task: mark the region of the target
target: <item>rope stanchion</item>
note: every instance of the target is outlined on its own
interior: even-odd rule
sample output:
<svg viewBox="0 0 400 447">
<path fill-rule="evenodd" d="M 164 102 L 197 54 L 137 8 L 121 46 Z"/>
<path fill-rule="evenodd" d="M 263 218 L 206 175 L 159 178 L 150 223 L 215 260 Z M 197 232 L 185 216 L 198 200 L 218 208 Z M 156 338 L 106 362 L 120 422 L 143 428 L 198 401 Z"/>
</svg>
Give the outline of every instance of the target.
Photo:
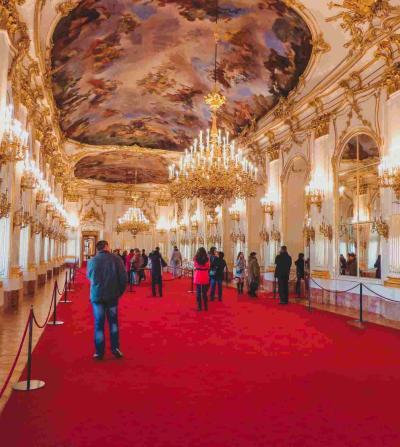
<svg viewBox="0 0 400 447">
<path fill-rule="evenodd" d="M 350 325 L 355 326 L 360 329 L 363 329 L 364 327 L 363 312 L 363 285 L 361 282 L 359 285 L 360 288 L 359 293 L 359 319 L 357 320 L 353 320 L 348 322 Z"/>
<path fill-rule="evenodd" d="M 65 323 L 63 321 L 57 320 L 57 286 L 58 288 L 57 279 L 55 282 L 53 294 L 53 317 L 52 321 L 48 321 L 48 323 L 47 324 L 51 326 L 57 326 L 62 325 Z"/>
<path fill-rule="evenodd" d="M 190 269 L 191 286 L 190 290 L 187 291 L 187 293 L 194 293 L 194 270 L 192 269 Z"/>
<path fill-rule="evenodd" d="M 13 389 L 19 391 L 30 391 L 34 390 L 39 389 L 45 386 L 45 382 L 41 380 L 32 379 L 32 356 L 33 334 L 33 320 L 34 322 L 32 305 L 31 308 L 28 321 L 29 334 L 28 337 L 28 343 L 27 366 L 27 379 L 23 381 L 20 381 L 13 385 Z M 26 333 L 25 331 L 23 340 L 25 339 Z"/>
<path fill-rule="evenodd" d="M 25 326 L 20 344 L 18 348 L 17 353 L 10 370 L 6 378 L 5 382 L 0 390 L 0 400 L 3 395 L 10 381 L 13 374 L 21 353 L 28 331 L 32 318 L 32 307 L 30 313 L 30 314 Z"/>
<path fill-rule="evenodd" d="M 311 277 L 310 276 L 311 281 L 321 289 L 321 290 L 326 291 L 332 293 L 346 293 L 358 287 L 359 287 L 360 283 L 358 283 L 354 286 L 352 288 L 345 290 L 335 290 L 327 289 L 323 287 L 319 284 Z"/>
<path fill-rule="evenodd" d="M 73 292 L 76 290 L 73 287 L 74 280 L 73 273 L 74 267 L 73 267 L 69 269 L 69 273 L 68 288 L 68 292 Z"/>
<path fill-rule="evenodd" d="M 380 294 L 375 291 L 374 291 L 364 284 L 364 288 L 366 289 L 377 296 L 387 301 L 396 303 L 400 303 L 398 300 L 394 300 L 386 297 Z"/>
<path fill-rule="evenodd" d="M 58 302 L 64 304 L 68 304 L 72 303 L 72 300 L 69 300 L 68 297 L 68 274 L 66 271 L 64 286 L 63 290 L 60 294 L 60 291 L 59 293 L 61 296 L 64 295 L 64 299 L 62 299 Z"/>
</svg>

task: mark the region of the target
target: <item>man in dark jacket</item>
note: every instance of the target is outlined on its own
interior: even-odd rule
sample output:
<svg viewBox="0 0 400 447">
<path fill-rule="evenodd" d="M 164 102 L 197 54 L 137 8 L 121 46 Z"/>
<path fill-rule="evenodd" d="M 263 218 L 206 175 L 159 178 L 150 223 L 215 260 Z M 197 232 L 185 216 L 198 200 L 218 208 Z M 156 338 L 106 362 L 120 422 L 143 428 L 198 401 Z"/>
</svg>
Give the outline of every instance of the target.
<svg viewBox="0 0 400 447">
<path fill-rule="evenodd" d="M 156 285 L 158 285 L 159 294 L 162 298 L 162 268 L 167 265 L 165 261 L 162 257 L 159 247 L 155 247 L 157 248 L 148 256 L 151 262 L 152 289 L 152 296 L 156 297 Z"/>
<path fill-rule="evenodd" d="M 289 300 L 289 279 L 290 271 L 292 263 L 292 259 L 288 254 L 286 246 L 281 246 L 280 254 L 276 256 L 275 262 L 276 266 L 275 272 L 275 276 L 278 280 L 278 290 L 280 298 L 280 304 L 288 304 Z"/>
<path fill-rule="evenodd" d="M 301 294 L 301 280 L 305 280 L 305 264 L 304 253 L 299 253 L 298 258 L 295 262 L 296 268 L 296 275 L 297 279 L 296 284 L 296 293 L 298 298 L 300 298 Z"/>
<path fill-rule="evenodd" d="M 210 301 L 214 301 L 216 288 L 218 285 L 218 300 L 222 301 L 223 286 L 223 282 L 224 274 L 227 268 L 226 262 L 224 258 L 224 253 L 221 251 L 216 253 L 210 267 L 210 282 L 211 286 Z"/>
<path fill-rule="evenodd" d="M 100 360 L 103 358 L 105 350 L 105 342 L 104 329 L 105 319 L 107 318 L 110 330 L 111 350 L 114 356 L 118 358 L 123 356 L 119 348 L 118 305 L 119 299 L 125 291 L 127 283 L 127 273 L 120 256 L 110 253 L 107 241 L 99 241 L 96 245 L 97 254 L 89 261 L 87 275 L 91 283 L 90 292 L 90 300 L 92 304 L 95 323 L 95 351 L 94 358 Z"/>
</svg>

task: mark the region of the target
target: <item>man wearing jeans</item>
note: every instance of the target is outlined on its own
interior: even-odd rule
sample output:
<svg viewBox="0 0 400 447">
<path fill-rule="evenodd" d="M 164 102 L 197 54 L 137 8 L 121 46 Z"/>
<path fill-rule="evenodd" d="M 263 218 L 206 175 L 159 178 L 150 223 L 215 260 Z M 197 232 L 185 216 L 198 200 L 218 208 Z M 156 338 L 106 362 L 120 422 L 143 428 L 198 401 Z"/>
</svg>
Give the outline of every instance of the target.
<svg viewBox="0 0 400 447">
<path fill-rule="evenodd" d="M 126 288 L 128 277 L 122 260 L 120 257 L 110 253 L 107 241 L 99 241 L 96 245 L 97 254 L 89 261 L 87 275 L 91 283 L 90 294 L 90 300 L 92 304 L 95 323 L 95 353 L 93 357 L 97 360 L 101 360 L 104 356 L 105 348 L 105 340 L 104 331 L 105 319 L 107 318 L 109 326 L 111 345 L 111 351 L 116 358 L 120 358 L 124 355 L 120 352 L 119 339 L 118 314 L 118 302 Z"/>
</svg>

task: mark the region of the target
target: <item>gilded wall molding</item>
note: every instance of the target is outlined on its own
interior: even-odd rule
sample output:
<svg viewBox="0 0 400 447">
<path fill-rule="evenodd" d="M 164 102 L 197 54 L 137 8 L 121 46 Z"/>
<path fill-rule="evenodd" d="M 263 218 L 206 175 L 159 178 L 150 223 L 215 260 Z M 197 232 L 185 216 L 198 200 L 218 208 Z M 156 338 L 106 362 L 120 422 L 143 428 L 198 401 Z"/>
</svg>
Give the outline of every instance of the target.
<svg viewBox="0 0 400 447">
<path fill-rule="evenodd" d="M 330 9 L 336 8 L 342 10 L 339 13 L 326 19 L 327 23 L 334 21 L 339 23 L 341 28 L 350 34 L 351 39 L 347 41 L 345 45 L 352 52 L 362 52 L 389 30 L 392 30 L 394 26 L 398 24 L 400 20 L 400 7 L 393 7 L 390 0 L 342 0 L 341 4 L 332 1 L 328 4 Z"/>
</svg>

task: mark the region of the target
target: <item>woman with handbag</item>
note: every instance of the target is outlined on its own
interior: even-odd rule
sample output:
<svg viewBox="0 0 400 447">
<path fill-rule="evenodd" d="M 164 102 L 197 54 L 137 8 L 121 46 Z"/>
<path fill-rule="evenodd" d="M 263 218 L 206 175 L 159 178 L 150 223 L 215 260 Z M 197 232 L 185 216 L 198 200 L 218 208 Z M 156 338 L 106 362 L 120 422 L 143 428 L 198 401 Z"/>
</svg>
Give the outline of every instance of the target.
<svg viewBox="0 0 400 447">
<path fill-rule="evenodd" d="M 209 285 L 210 280 L 209 273 L 210 267 L 210 263 L 209 258 L 206 251 L 204 247 L 200 247 L 197 252 L 194 258 L 194 283 L 196 287 L 196 293 L 198 308 L 199 311 L 201 311 L 204 305 L 204 310 L 208 311 L 208 300 L 207 293 Z"/>
<path fill-rule="evenodd" d="M 237 283 L 237 287 L 238 295 L 243 294 L 244 284 L 246 272 L 246 262 L 245 257 L 243 252 L 239 252 L 235 264 L 235 278 Z"/>
</svg>

